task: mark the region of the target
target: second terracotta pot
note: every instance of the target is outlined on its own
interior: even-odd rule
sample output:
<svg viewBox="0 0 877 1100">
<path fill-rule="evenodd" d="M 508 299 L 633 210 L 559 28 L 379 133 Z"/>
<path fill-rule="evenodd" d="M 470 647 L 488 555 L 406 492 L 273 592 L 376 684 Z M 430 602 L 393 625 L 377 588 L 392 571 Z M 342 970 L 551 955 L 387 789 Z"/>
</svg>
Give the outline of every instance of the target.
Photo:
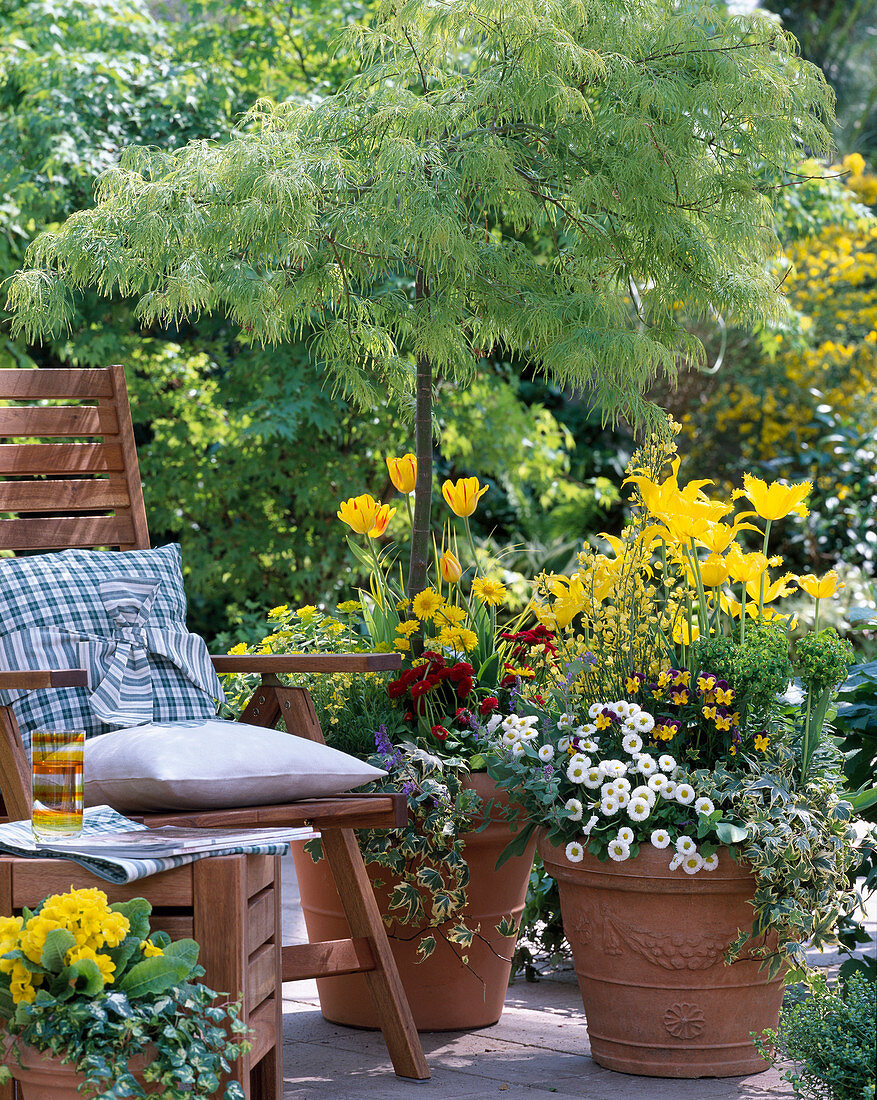
<svg viewBox="0 0 877 1100">
<path fill-rule="evenodd" d="M 581 862 L 570 863 L 563 848 L 554 848 L 543 835 L 538 846 L 547 871 L 558 881 L 564 931 L 571 946 L 583 1000 L 593 1059 L 606 1068 L 641 1075 L 684 1078 L 733 1076 L 760 1072 L 768 1068 L 753 1044 L 750 1033 L 777 1027 L 784 985 L 781 975 L 772 979 L 751 956 L 726 966 L 724 953 L 739 931 L 752 927 L 755 880 L 748 868 L 735 862 L 728 849 L 720 849 L 717 869 L 688 876 L 682 869 L 669 870 L 670 854 L 643 843 L 637 856 L 625 862 L 601 862 L 588 853 Z"/>
<path fill-rule="evenodd" d="M 390 942 L 418 1031 L 470 1030 L 496 1024 L 502 1012 L 516 939 L 499 935 L 495 926 L 509 914 L 517 922 L 522 914 L 535 847 L 535 837 L 524 855 L 510 859 L 496 872 L 494 864 L 513 836 L 506 821 L 495 808 L 485 829 L 466 833 L 464 855 L 470 869 L 467 905 L 463 915 L 467 925 L 480 924 L 480 934 L 488 943 L 476 938 L 468 952 L 469 966 L 463 966 L 452 948 L 438 936 L 434 953 L 426 961 L 418 961 L 416 927 L 397 926 L 398 935 L 390 934 Z M 314 863 L 301 844 L 294 844 L 293 851 L 306 924 L 311 942 L 347 938 L 350 934 L 326 860 Z M 322 1015 L 332 1022 L 363 1028 L 380 1027 L 363 974 L 353 974 L 317 979 Z M 388 902 L 395 882 L 385 869 L 367 864 L 368 875 L 385 883 L 374 890 L 382 914 L 390 913 Z M 486 800 L 502 805 L 506 799 L 486 774 L 474 774 L 468 783 Z"/>
</svg>

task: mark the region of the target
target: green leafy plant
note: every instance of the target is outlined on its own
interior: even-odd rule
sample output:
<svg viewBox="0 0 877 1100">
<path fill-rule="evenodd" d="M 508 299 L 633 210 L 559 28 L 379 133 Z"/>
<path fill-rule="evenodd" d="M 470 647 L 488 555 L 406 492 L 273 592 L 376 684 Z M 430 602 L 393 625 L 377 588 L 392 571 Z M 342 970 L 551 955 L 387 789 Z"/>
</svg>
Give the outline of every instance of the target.
<svg viewBox="0 0 877 1100">
<path fill-rule="evenodd" d="M 754 1039 L 758 1050 L 770 1063 L 783 1067 L 790 1060 L 794 1068 L 784 1070 L 784 1076 L 792 1085 L 796 1096 L 812 1100 L 873 1100 L 875 1093 L 875 1013 L 875 982 L 855 973 L 848 981 L 840 983 L 833 988 L 824 987 L 799 1003 L 783 1008 L 778 1031 L 769 1030 Z"/>
<path fill-rule="evenodd" d="M 109 905 L 102 890 L 74 890 L 48 897 L 34 910 L 25 909 L 21 917 L 0 917 L 0 1020 L 11 1042 L 9 1058 L 14 1060 L 19 1043 L 71 1064 L 82 1076 L 91 1095 L 146 1097 L 145 1085 L 164 1100 L 185 1100 L 194 1093 L 206 1097 L 220 1094 L 220 1077 L 249 1046 L 247 1026 L 240 1021 L 240 1003 L 218 1003 L 219 995 L 196 980 L 205 972 L 197 965 L 199 946 L 192 940 L 172 941 L 166 933 L 150 931 L 151 906 L 143 897 Z M 241 1086 L 232 1082 L 221 1092 L 225 1100 L 244 1100 Z M 136 1076 L 128 1060 L 147 1053 L 145 1067 Z M 0 1068 L 0 1084 L 11 1079 L 9 1063 Z"/>
</svg>

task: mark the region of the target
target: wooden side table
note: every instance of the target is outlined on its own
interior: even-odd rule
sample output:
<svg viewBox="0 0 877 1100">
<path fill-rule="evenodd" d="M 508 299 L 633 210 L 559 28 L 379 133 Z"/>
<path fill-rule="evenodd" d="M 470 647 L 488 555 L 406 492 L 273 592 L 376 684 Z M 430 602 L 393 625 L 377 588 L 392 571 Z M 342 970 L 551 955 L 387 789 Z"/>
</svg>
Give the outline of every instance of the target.
<svg viewBox="0 0 877 1100">
<path fill-rule="evenodd" d="M 242 1017 L 254 1031 L 252 1050 L 236 1063 L 231 1079 L 241 1083 L 247 1100 L 282 1100 L 282 1032 L 280 866 L 279 857 L 268 855 L 211 856 L 124 886 L 113 885 L 69 861 L 54 859 L 39 860 L 0 856 L 0 915 L 19 914 L 23 906 L 34 907 L 46 896 L 76 888 L 103 889 L 111 903 L 143 896 L 152 904 L 151 926 L 176 938 L 193 937 L 201 946 L 199 961 L 206 971 L 203 981 L 213 989 L 244 999 Z M 0 1088 L 0 1100 L 17 1100 L 15 1083 Z"/>
</svg>

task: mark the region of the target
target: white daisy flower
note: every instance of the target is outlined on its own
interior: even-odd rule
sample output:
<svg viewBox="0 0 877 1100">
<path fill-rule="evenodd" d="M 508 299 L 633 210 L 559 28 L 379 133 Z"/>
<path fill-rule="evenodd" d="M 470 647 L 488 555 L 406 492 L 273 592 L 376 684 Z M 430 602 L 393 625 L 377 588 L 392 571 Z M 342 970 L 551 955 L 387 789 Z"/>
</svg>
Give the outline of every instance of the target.
<svg viewBox="0 0 877 1100">
<path fill-rule="evenodd" d="M 718 867 L 719 858 L 717 853 L 713 853 L 712 855 L 703 859 L 702 865 L 702 869 L 708 871 L 714 870 Z"/>
<path fill-rule="evenodd" d="M 625 700 L 619 700 L 609 704 L 611 710 L 613 710 L 624 722 L 630 715 L 630 704 Z"/>
<path fill-rule="evenodd" d="M 669 773 L 673 771 L 677 766 L 674 758 L 668 754 L 663 754 L 658 759 L 658 764 L 662 771 Z"/>
<path fill-rule="evenodd" d="M 511 747 L 510 752 L 515 758 L 519 758 L 525 754 L 525 747 L 523 743 L 517 740 Z"/>
<path fill-rule="evenodd" d="M 491 736 L 503 720 L 502 716 L 499 714 L 494 714 L 487 722 L 485 727 L 486 731 Z"/>
<path fill-rule="evenodd" d="M 570 813 L 570 820 L 575 821 L 580 821 L 583 813 L 583 805 L 580 800 L 573 798 L 566 801 L 564 808 Z"/>
<path fill-rule="evenodd" d="M 683 870 L 688 874 L 694 874 L 703 867 L 704 859 L 696 852 L 684 857 L 682 864 Z"/>
<path fill-rule="evenodd" d="M 676 851 L 684 855 L 687 855 L 696 852 L 696 845 L 693 839 L 687 835 L 682 835 L 678 837 L 675 845 Z"/>
<path fill-rule="evenodd" d="M 625 826 L 620 828 L 617 835 L 617 839 L 628 846 L 634 842 L 634 832 L 630 827 Z"/>
<path fill-rule="evenodd" d="M 576 735 L 580 737 L 593 737 L 597 732 L 595 723 L 591 722 L 592 723 L 587 723 L 580 726 L 575 730 Z"/>
<path fill-rule="evenodd" d="M 628 792 L 623 790 L 618 790 L 615 796 L 615 799 L 620 809 L 626 808 L 630 801 L 630 796 Z"/>
<path fill-rule="evenodd" d="M 611 859 L 615 861 L 620 862 L 627 860 L 630 855 L 630 850 L 628 845 L 617 839 L 609 843 L 608 849 L 608 853 Z"/>
<path fill-rule="evenodd" d="M 615 780 L 611 782 L 607 782 L 601 785 L 600 794 L 601 798 L 605 798 L 610 797 L 614 798 L 618 789 Z"/>
<path fill-rule="evenodd" d="M 630 792 L 631 800 L 640 799 L 647 802 L 651 808 L 655 805 L 657 797 L 655 791 L 644 785 L 639 785 Z"/>
<path fill-rule="evenodd" d="M 562 753 L 567 753 L 571 747 L 571 738 L 567 735 L 563 735 L 558 742 L 558 751 Z"/>
<path fill-rule="evenodd" d="M 593 703 L 588 710 L 588 715 L 592 722 L 596 721 L 597 716 L 601 713 L 604 708 L 605 704 L 601 703 Z"/>
<path fill-rule="evenodd" d="M 575 725 L 576 719 L 574 715 L 566 713 L 563 713 L 557 720 L 557 726 L 561 729 L 570 729 Z"/>
<path fill-rule="evenodd" d="M 631 784 L 629 780 L 624 776 L 617 778 L 613 781 L 617 790 L 622 791 L 630 792 Z"/>
<path fill-rule="evenodd" d="M 641 733 L 649 733 L 654 727 L 655 721 L 652 715 L 645 711 L 641 711 L 632 717 L 636 730 Z"/>
<path fill-rule="evenodd" d="M 663 790 L 667 782 L 665 775 L 661 772 L 657 772 L 648 778 L 647 783 L 648 789 L 654 793 L 661 793 Z"/>
<path fill-rule="evenodd" d="M 502 720 L 501 725 L 504 732 L 514 731 L 516 733 L 519 727 L 518 715 L 509 715 Z"/>
<path fill-rule="evenodd" d="M 518 741 L 517 731 L 509 730 L 504 732 L 501 739 L 501 743 L 507 747 L 509 747 Z"/>
<path fill-rule="evenodd" d="M 622 733 L 625 735 L 636 732 L 636 727 L 632 718 L 627 718 L 622 725 Z"/>
<path fill-rule="evenodd" d="M 675 870 L 681 866 L 685 858 L 683 854 L 677 852 L 672 858 L 668 868 L 671 870 Z"/>
<path fill-rule="evenodd" d="M 581 862 L 584 856 L 585 852 L 583 845 L 577 841 L 572 841 L 566 845 L 565 852 L 566 857 L 569 862 L 576 863 Z"/>
<path fill-rule="evenodd" d="M 590 738 L 586 738 L 580 741 L 580 749 L 585 752 L 597 753 L 598 749 L 598 745 L 597 742 Z"/>
<path fill-rule="evenodd" d="M 687 783 L 681 783 L 677 785 L 675 795 L 676 801 L 683 805 L 687 805 L 693 802 L 696 793 L 693 787 Z"/>
<path fill-rule="evenodd" d="M 613 774 L 616 779 L 623 777 L 627 771 L 627 763 L 617 759 L 613 759 L 608 762 L 613 768 Z"/>
<path fill-rule="evenodd" d="M 605 816 L 612 816 L 617 812 L 619 808 L 617 800 L 611 797 L 608 797 L 601 800 L 600 807 L 600 812 Z"/>
<path fill-rule="evenodd" d="M 648 777 L 654 774 L 657 770 L 658 766 L 653 758 L 647 754 L 643 754 L 639 756 L 637 763 L 637 769 L 643 776 Z"/>
<path fill-rule="evenodd" d="M 599 768 L 593 766 L 587 769 L 584 779 L 582 781 L 584 786 L 589 789 L 594 790 L 602 786 L 603 780 L 603 775 Z"/>
<path fill-rule="evenodd" d="M 575 752 L 570 757 L 568 763 L 571 764 L 579 765 L 585 768 L 589 768 L 591 766 L 591 762 L 590 758 L 580 752 Z"/>
<path fill-rule="evenodd" d="M 649 817 L 651 810 L 650 804 L 643 798 L 632 799 L 627 807 L 628 816 L 634 821 L 639 822 L 644 821 Z"/>
<path fill-rule="evenodd" d="M 582 829 L 583 835 L 589 836 L 592 830 L 597 823 L 599 819 L 597 815 L 592 815 Z"/>
<path fill-rule="evenodd" d="M 694 806 L 696 812 L 701 815 L 708 816 L 713 813 L 715 808 L 713 802 L 706 796 L 696 799 Z"/>
<path fill-rule="evenodd" d="M 663 828 L 652 831 L 650 841 L 653 846 L 659 849 L 667 848 L 671 842 L 670 834 Z"/>
<path fill-rule="evenodd" d="M 552 745 L 546 744 L 539 748 L 538 753 L 539 759 L 546 763 L 551 761 L 554 757 L 555 751 Z"/>
<path fill-rule="evenodd" d="M 623 739 L 622 746 L 625 752 L 632 756 L 639 754 L 643 746 L 642 738 L 635 732 L 627 734 Z"/>
<path fill-rule="evenodd" d="M 521 740 L 528 743 L 534 741 L 539 737 L 539 733 L 538 729 L 530 727 L 525 728 L 521 728 L 518 735 Z"/>
<path fill-rule="evenodd" d="M 586 767 L 579 763 L 572 763 L 568 765 L 566 772 L 567 778 L 574 783 L 582 783 L 587 773 Z"/>
<path fill-rule="evenodd" d="M 677 785 L 675 781 L 668 778 L 665 782 L 659 793 L 667 800 L 675 800 Z"/>
</svg>

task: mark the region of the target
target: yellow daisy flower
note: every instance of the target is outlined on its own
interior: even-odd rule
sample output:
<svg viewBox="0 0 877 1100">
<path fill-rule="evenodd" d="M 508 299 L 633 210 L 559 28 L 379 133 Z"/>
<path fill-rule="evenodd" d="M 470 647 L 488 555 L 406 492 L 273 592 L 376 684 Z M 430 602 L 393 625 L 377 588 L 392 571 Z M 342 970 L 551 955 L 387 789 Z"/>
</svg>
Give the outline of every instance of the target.
<svg viewBox="0 0 877 1100">
<path fill-rule="evenodd" d="M 414 598 L 412 609 L 416 617 L 422 621 L 427 621 L 432 619 L 439 608 L 443 606 L 444 602 L 441 596 L 432 589 L 426 589 L 417 594 Z"/>
<path fill-rule="evenodd" d="M 476 578 L 472 583 L 472 592 L 482 603 L 494 606 L 498 606 L 502 604 L 507 594 L 506 586 L 498 581 L 481 578 Z"/>
</svg>

